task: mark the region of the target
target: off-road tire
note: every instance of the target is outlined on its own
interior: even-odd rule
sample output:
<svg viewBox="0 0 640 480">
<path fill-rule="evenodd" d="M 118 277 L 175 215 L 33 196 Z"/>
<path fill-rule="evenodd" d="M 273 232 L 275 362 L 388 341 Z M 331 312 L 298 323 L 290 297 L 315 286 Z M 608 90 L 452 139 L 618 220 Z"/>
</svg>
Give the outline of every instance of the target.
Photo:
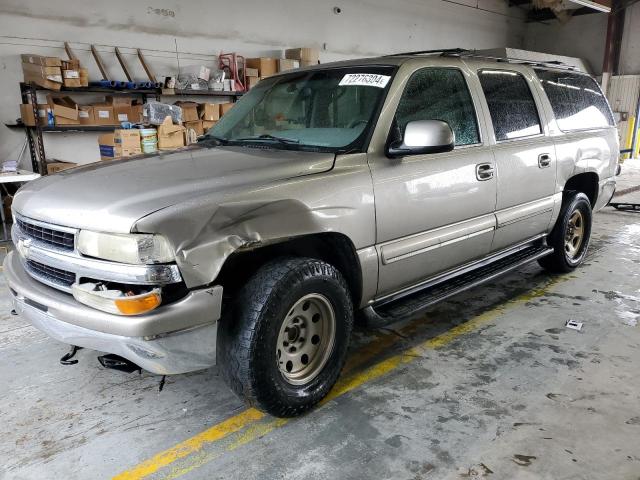
<svg viewBox="0 0 640 480">
<path fill-rule="evenodd" d="M 590 239 L 592 223 L 592 213 L 591 204 L 588 198 L 584 193 L 571 191 L 565 193 L 559 215 L 555 225 L 551 232 L 546 239 L 549 246 L 555 248 L 552 254 L 542 258 L 538 261 L 541 266 L 549 271 L 557 273 L 567 273 L 572 271 L 583 262 L 586 255 Z M 569 224 L 572 217 L 577 210 L 581 214 L 584 231 L 582 241 L 575 255 L 571 255 L 566 251 L 565 238 L 569 228 Z"/>
<path fill-rule="evenodd" d="M 217 343 L 218 363 L 225 381 L 236 394 L 250 405 L 277 417 L 291 417 L 299 415 L 310 409 L 326 396 L 335 383 L 344 364 L 353 323 L 353 308 L 348 286 L 340 272 L 330 264 L 317 259 L 288 257 L 274 260 L 261 267 L 238 292 L 219 325 Z M 332 350 L 321 371 L 305 385 L 291 385 L 280 371 L 276 357 L 276 346 L 281 327 L 292 306 L 300 299 L 307 294 L 319 294 L 329 300 L 335 314 L 335 332 Z"/>
</svg>

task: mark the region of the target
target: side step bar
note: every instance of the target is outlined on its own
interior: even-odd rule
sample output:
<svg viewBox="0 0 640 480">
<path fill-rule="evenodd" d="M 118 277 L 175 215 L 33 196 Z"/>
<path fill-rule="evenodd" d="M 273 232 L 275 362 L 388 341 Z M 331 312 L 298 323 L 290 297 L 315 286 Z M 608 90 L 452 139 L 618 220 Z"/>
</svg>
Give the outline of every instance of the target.
<svg viewBox="0 0 640 480">
<path fill-rule="evenodd" d="M 526 264 L 552 253 L 554 249 L 544 245 L 538 245 L 524 248 L 508 256 L 498 259 L 491 263 L 436 284 L 428 286 L 421 290 L 399 299 L 380 302 L 365 308 L 363 314 L 366 326 L 377 328 L 405 319 L 413 317 L 423 312 L 431 306 L 452 296 L 508 273 Z"/>
</svg>

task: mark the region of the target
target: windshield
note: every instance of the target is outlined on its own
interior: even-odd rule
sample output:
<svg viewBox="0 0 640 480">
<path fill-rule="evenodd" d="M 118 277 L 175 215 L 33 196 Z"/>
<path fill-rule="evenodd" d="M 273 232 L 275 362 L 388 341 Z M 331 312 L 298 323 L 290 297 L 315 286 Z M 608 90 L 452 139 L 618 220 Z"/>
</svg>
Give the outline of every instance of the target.
<svg viewBox="0 0 640 480">
<path fill-rule="evenodd" d="M 379 107 L 389 87 L 395 68 L 390 66 L 362 66 L 295 72 L 262 80 L 245 95 L 237 103 L 207 134 L 204 139 L 213 138 L 224 144 L 264 145 L 275 148 L 322 151 L 360 151 L 363 147 Z"/>
</svg>

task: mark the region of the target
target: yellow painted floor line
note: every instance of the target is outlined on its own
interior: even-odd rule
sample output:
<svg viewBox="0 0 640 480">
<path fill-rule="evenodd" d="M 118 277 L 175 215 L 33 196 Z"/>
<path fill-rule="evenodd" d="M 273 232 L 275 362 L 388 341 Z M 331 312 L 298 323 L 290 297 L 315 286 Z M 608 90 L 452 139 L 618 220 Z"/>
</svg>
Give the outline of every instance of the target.
<svg viewBox="0 0 640 480">
<path fill-rule="evenodd" d="M 160 453 L 136 466 L 113 477 L 114 480 L 137 480 L 145 478 L 189 456 L 182 465 L 177 465 L 162 478 L 167 480 L 177 478 L 201 466 L 210 462 L 224 453 L 229 452 L 260 438 L 290 422 L 290 419 L 274 419 L 255 409 L 250 408 Z M 549 279 L 542 287 L 519 296 L 508 301 L 416 346 L 399 353 L 363 370 L 342 376 L 328 395 L 319 403 L 322 405 L 394 370 L 400 366 L 421 357 L 425 351 L 441 348 L 461 336 L 477 329 L 481 326 L 488 323 L 513 306 L 525 303 L 544 294 L 553 286 L 572 277 L 566 275 Z M 203 452 L 204 447 L 225 439 L 231 441 L 223 449 L 216 452 Z M 366 363 L 361 355 L 356 355 L 355 364 Z"/>
<path fill-rule="evenodd" d="M 186 440 L 140 464 L 130 470 L 124 472 L 114 477 L 114 480 L 125 480 L 140 479 L 148 476 L 182 458 L 201 450 L 204 445 L 215 442 L 245 427 L 249 424 L 258 421 L 266 415 L 256 409 L 251 408 L 244 411 L 239 414 L 224 421 Z"/>
</svg>

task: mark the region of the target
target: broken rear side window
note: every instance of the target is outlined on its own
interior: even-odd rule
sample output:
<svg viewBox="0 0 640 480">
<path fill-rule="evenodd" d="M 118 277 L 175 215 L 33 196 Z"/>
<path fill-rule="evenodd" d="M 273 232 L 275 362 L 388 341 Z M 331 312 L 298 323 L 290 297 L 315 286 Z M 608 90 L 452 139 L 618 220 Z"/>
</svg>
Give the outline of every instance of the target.
<svg viewBox="0 0 640 480">
<path fill-rule="evenodd" d="M 614 125 L 614 120 L 609 106 L 597 83 L 590 76 L 574 73 L 542 70 L 536 69 L 535 72 L 548 98 L 560 129 L 566 131 L 579 130 L 593 128 L 600 128 Z"/>
<path fill-rule="evenodd" d="M 507 140 L 539 134 L 542 132 L 538 112 L 531 92 L 524 77 L 520 73 L 503 70 L 481 70 L 478 75 L 486 98 L 497 141 Z"/>
</svg>

